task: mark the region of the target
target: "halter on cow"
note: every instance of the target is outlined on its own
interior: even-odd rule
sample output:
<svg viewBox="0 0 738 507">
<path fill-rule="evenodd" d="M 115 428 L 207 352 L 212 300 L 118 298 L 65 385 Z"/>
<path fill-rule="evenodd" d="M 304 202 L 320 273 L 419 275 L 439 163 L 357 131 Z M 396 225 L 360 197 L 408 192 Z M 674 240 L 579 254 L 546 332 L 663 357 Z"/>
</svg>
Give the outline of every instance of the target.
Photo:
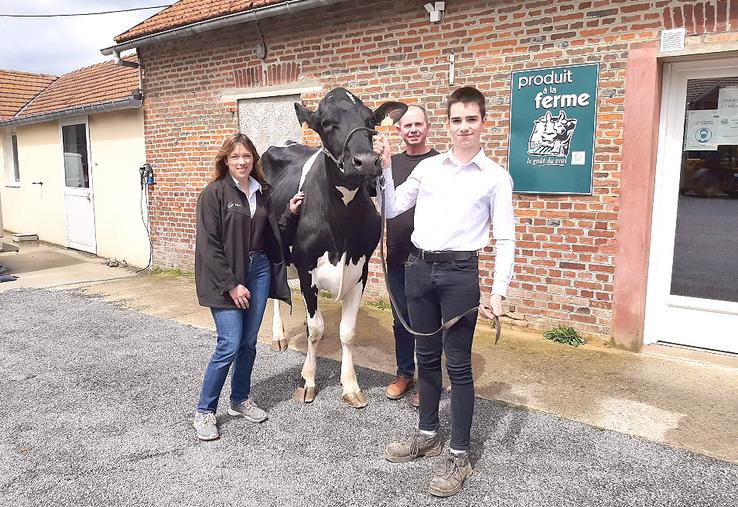
<svg viewBox="0 0 738 507">
<path fill-rule="evenodd" d="M 299 401 L 312 402 L 316 396 L 315 375 L 317 345 L 324 332 L 324 322 L 318 306 L 318 295 L 321 290 L 328 292 L 343 305 L 339 333 L 342 346 L 341 380 L 344 402 L 357 409 L 366 406 L 367 402 L 358 385 L 352 359 L 352 345 L 361 296 L 366 285 L 369 259 L 377 246 L 381 231 L 381 221 L 370 195 L 370 187 L 381 173 L 380 161 L 372 149 L 371 137 L 375 127 L 389 115 L 396 122 L 408 108 L 405 104 L 388 101 L 372 112 L 355 96 L 343 88 L 335 88 L 322 99 L 316 111 L 311 111 L 299 103 L 295 104 L 298 121 L 305 123 L 320 136 L 323 146 L 322 151 L 296 144 L 285 147 L 270 147 L 262 157 L 266 177 L 274 186 L 272 210 L 283 210 L 292 196 L 301 188 L 305 194 L 296 228 L 284 241 L 291 249 L 286 256 L 297 269 L 307 313 L 308 350 L 302 372 L 305 386 L 297 389 L 296 397 Z M 273 348 L 284 350 L 287 344 L 277 302 L 275 306 L 273 328 Z M 312 165 L 303 169 L 309 159 L 313 159 Z"/>
</svg>

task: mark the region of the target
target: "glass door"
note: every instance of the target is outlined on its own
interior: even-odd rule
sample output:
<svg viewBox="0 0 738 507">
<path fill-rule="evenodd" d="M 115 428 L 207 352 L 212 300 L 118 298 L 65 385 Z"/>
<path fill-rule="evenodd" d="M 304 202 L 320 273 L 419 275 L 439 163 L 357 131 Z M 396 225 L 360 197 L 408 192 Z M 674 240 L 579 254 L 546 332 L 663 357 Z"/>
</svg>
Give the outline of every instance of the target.
<svg viewBox="0 0 738 507">
<path fill-rule="evenodd" d="M 738 353 L 738 60 L 712 60 L 708 62 L 669 64 L 665 65 L 659 150 L 655 188 L 644 343 L 663 342 L 728 352 Z"/>
<path fill-rule="evenodd" d="M 85 119 L 64 121 L 60 126 L 63 157 L 64 179 L 64 197 L 67 246 L 76 249 L 96 254 L 96 237 L 94 213 L 94 204 L 91 180 L 91 170 L 89 160 L 88 125 Z"/>
</svg>

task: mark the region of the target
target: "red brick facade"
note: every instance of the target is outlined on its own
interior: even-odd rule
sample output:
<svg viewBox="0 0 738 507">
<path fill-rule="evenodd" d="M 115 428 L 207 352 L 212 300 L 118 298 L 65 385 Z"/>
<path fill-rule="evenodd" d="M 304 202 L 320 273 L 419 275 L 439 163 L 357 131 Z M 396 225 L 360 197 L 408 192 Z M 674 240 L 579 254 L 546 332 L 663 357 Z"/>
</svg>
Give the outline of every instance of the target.
<svg viewBox="0 0 738 507">
<path fill-rule="evenodd" d="M 214 154 L 224 137 L 238 127 L 237 104 L 222 101 L 220 95 L 304 79 L 320 82 L 325 91 L 302 96 L 311 108 L 332 86 L 346 86 L 371 107 L 389 98 L 421 103 L 428 108 L 432 121 L 430 143 L 438 149 L 447 149 L 444 121 L 446 96 L 457 86 L 475 85 L 488 97 L 488 128 L 483 140 L 488 156 L 506 165 L 511 71 L 570 64 L 600 63 L 600 74 L 593 196 L 515 196 L 518 239 L 515 275 L 508 300 L 514 320 L 539 328 L 569 323 L 586 334 L 606 339 L 611 333 L 619 191 L 622 152 L 626 63 L 630 49 L 659 39 L 661 29 L 685 26 L 689 35 L 729 32 L 738 29 L 738 0 L 681 1 L 593 0 L 535 0 L 449 1 L 443 23 L 431 25 L 421 3 L 385 1 L 355 2 L 301 13 L 295 21 L 278 18 L 265 19 L 259 24 L 269 50 L 265 62 L 253 55 L 258 38 L 253 25 L 239 25 L 138 49 L 144 70 L 146 153 L 158 176 L 150 197 L 155 265 L 193 269 L 194 209 L 197 196 L 209 175 Z M 369 297 L 382 295 L 381 270 L 376 259 L 371 266 Z M 492 246 L 482 255 L 483 285 L 491 288 Z M 455 85 L 449 86 L 448 54 L 456 53 Z"/>
</svg>

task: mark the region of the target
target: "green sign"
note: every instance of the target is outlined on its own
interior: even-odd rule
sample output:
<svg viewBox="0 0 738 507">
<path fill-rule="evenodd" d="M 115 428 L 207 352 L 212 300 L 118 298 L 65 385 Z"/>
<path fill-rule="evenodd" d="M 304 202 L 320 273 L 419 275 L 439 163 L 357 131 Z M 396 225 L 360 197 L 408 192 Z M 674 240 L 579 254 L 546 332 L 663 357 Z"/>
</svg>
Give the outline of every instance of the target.
<svg viewBox="0 0 738 507">
<path fill-rule="evenodd" d="M 511 84 L 511 110 L 508 167 L 514 182 L 514 192 L 519 193 L 591 194 L 597 106 L 598 64 L 559 67 L 513 72 Z"/>
</svg>

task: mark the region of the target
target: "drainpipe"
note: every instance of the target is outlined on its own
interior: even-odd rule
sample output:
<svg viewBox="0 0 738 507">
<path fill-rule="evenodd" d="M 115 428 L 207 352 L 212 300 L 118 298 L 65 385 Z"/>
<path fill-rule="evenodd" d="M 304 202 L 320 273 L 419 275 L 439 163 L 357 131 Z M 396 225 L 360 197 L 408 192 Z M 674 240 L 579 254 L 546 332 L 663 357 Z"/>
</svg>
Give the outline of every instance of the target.
<svg viewBox="0 0 738 507">
<path fill-rule="evenodd" d="M 120 58 L 120 52 L 114 49 L 113 54 L 113 59 L 115 64 L 121 66 L 135 68 L 139 68 L 139 63 L 125 60 Z"/>
</svg>

